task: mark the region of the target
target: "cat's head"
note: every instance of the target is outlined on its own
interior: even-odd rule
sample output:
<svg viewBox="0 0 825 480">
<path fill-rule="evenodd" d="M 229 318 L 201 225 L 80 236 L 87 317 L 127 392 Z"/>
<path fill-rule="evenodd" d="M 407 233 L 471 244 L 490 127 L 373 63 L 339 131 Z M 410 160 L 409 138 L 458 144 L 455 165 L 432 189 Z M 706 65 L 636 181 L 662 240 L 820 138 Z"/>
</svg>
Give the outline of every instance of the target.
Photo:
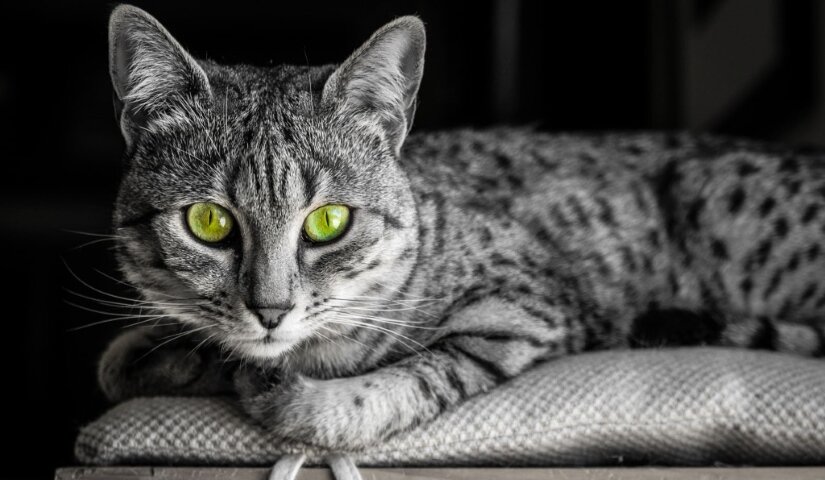
<svg viewBox="0 0 825 480">
<path fill-rule="evenodd" d="M 152 17 L 136 7 L 118 6 L 110 18 L 110 67 L 118 119 L 127 145 L 124 174 L 115 209 L 114 222 L 122 271 L 156 310 L 179 320 L 247 358 L 275 359 L 298 346 L 322 338 L 348 337 L 365 323 L 370 308 L 406 285 L 417 255 L 417 215 L 408 182 L 398 163 L 399 152 L 412 122 L 423 65 L 425 38 L 423 24 L 416 17 L 402 17 L 384 26 L 339 66 L 312 67 L 284 66 L 268 68 L 223 65 L 195 59 Z"/>
</svg>

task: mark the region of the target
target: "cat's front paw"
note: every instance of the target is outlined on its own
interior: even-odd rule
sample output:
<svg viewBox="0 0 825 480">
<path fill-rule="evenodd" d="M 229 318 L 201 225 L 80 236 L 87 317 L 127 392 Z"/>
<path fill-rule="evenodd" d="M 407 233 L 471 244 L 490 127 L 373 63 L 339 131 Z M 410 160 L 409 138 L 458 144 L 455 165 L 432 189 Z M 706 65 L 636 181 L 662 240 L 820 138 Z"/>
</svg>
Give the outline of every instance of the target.
<svg viewBox="0 0 825 480">
<path fill-rule="evenodd" d="M 258 411 L 255 407 L 260 403 L 258 399 L 263 396 L 275 390 L 281 381 L 280 377 L 276 374 L 257 367 L 243 366 L 235 371 L 233 377 L 234 390 L 238 395 L 245 410 L 255 419 L 259 418 Z"/>
<path fill-rule="evenodd" d="M 271 371 L 249 366 L 236 370 L 234 377 L 234 388 L 239 397 L 241 405 L 246 413 L 260 424 L 274 431 L 279 432 L 278 426 L 280 422 L 278 413 L 285 408 L 285 403 L 291 402 L 293 386 L 304 380 L 297 377 L 284 378 Z"/>
<path fill-rule="evenodd" d="M 360 449 L 383 440 L 390 430 L 385 427 L 381 412 L 367 412 L 362 394 L 351 391 L 347 379 L 317 380 L 299 376 L 291 377 L 274 382 L 259 372 L 248 372 L 236 377 L 236 384 L 244 410 L 254 419 L 279 438 L 332 450 L 352 451 Z"/>
<path fill-rule="evenodd" d="M 215 359 L 207 357 L 214 352 L 197 348 L 187 343 L 162 345 L 170 330 L 154 331 L 143 329 L 133 329 L 117 337 L 108 347 L 101 358 L 98 369 L 98 382 L 106 397 L 114 403 L 137 396 L 216 393 L 228 390 L 226 381 L 221 379 L 225 376 Z"/>
</svg>

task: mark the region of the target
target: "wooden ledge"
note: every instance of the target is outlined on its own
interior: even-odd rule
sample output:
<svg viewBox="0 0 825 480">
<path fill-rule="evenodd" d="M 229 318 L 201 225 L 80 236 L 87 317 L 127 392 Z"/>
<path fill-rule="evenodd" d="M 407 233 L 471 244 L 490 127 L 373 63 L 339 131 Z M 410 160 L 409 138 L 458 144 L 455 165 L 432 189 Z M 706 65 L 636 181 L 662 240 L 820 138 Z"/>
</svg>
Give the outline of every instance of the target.
<svg viewBox="0 0 825 480">
<path fill-rule="evenodd" d="M 363 478 L 367 480 L 473 480 L 511 479 L 518 480 L 724 480 L 754 480 L 783 479 L 820 480 L 825 479 L 825 466 L 819 467 L 730 467 L 696 468 L 634 467 L 614 468 L 360 468 Z M 190 467 L 69 467 L 56 470 L 55 480 L 268 480 L 269 469 L 263 468 Z M 298 476 L 298 480 L 335 480 L 327 468 L 303 468 Z"/>
</svg>

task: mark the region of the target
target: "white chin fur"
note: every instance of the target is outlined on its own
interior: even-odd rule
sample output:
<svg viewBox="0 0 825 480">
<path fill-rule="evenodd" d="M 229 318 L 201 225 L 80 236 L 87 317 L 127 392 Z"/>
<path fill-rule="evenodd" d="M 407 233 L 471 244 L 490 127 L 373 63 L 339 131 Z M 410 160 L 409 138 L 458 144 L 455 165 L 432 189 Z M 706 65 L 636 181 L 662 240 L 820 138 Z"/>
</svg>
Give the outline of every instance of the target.
<svg viewBox="0 0 825 480">
<path fill-rule="evenodd" d="M 267 360 L 275 360 L 279 358 L 287 352 L 293 344 L 293 342 L 287 342 L 276 340 L 266 342 L 262 341 L 246 341 L 238 348 L 238 352 L 244 357 L 252 359 Z"/>
</svg>

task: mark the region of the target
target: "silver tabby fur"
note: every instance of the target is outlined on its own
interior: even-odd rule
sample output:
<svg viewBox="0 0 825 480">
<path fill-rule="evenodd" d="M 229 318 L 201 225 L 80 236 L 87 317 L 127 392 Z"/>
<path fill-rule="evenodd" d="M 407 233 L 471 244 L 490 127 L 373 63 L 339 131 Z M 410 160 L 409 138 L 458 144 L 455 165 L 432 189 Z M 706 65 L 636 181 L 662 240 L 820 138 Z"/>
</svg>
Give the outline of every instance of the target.
<svg viewBox="0 0 825 480">
<path fill-rule="evenodd" d="M 193 59 L 154 18 L 134 7 L 115 8 L 110 23 L 110 61 L 119 118 L 127 146 L 125 171 L 116 206 L 117 255 L 125 278 L 155 310 L 180 325 L 130 330 L 112 343 L 100 363 L 102 389 L 114 400 L 148 394 L 205 394 L 234 391 L 251 417 L 285 438 L 336 449 L 358 449 L 429 420 L 451 406 L 510 379 L 541 361 L 590 349 L 677 344 L 731 345 L 821 355 L 825 347 L 820 320 L 825 309 L 823 230 L 825 223 L 825 158 L 746 141 L 677 134 L 552 135 L 521 129 L 467 130 L 409 135 L 423 68 L 425 29 L 416 17 L 402 17 L 383 27 L 340 66 L 229 66 Z M 229 243 L 217 247 L 203 244 L 187 232 L 182 213 L 187 204 L 214 201 L 231 210 L 239 230 Z M 311 210 L 332 202 L 353 207 L 352 226 L 339 241 L 316 247 L 301 239 L 302 221 Z"/>
</svg>

